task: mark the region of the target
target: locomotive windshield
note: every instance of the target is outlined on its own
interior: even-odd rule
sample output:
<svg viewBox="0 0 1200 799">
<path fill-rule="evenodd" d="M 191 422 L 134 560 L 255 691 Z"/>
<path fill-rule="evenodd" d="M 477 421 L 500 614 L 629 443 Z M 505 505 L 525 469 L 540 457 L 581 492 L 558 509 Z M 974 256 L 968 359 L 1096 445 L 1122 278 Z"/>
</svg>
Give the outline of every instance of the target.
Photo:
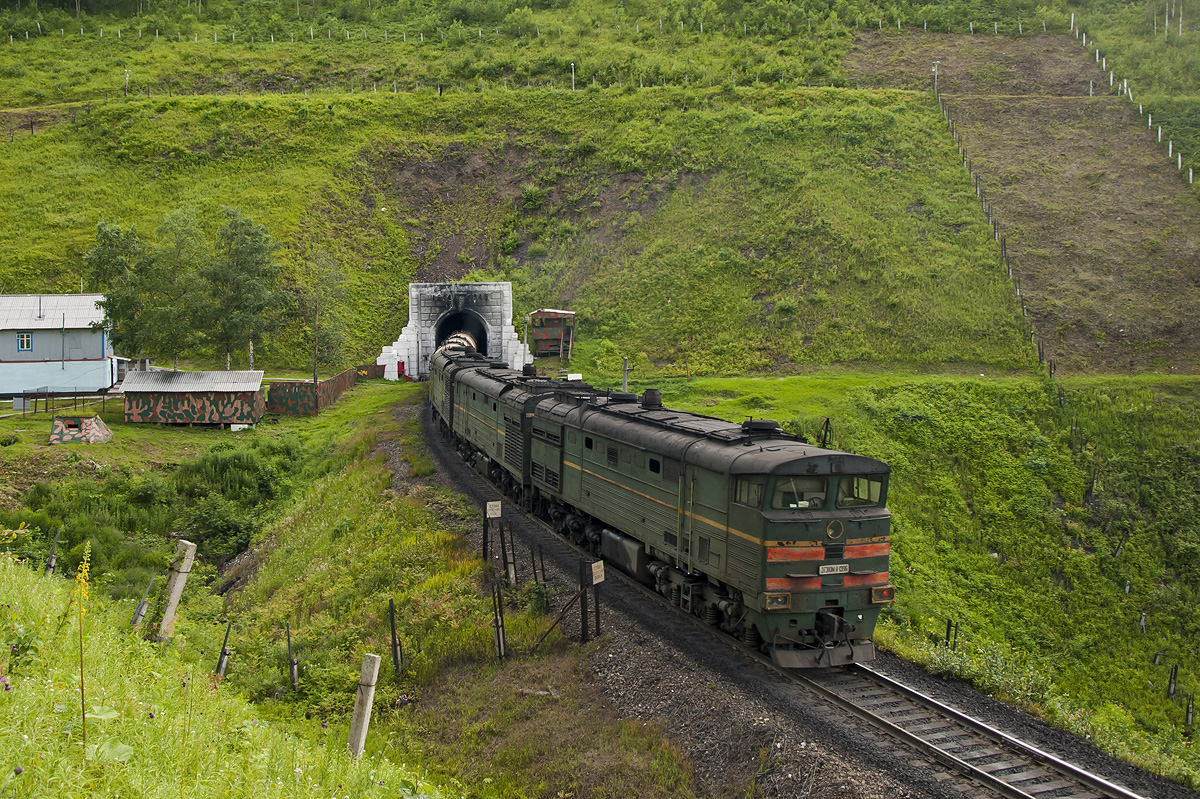
<svg viewBox="0 0 1200 799">
<path fill-rule="evenodd" d="M 839 482 L 836 504 L 838 508 L 848 508 L 874 506 L 879 505 L 882 496 L 883 484 L 883 477 L 867 476 L 844 476 Z"/>
<path fill-rule="evenodd" d="M 803 509 L 824 507 L 828 486 L 828 479 L 824 477 L 813 477 L 787 476 L 776 479 L 770 507 L 775 510 L 790 509 Z"/>
</svg>

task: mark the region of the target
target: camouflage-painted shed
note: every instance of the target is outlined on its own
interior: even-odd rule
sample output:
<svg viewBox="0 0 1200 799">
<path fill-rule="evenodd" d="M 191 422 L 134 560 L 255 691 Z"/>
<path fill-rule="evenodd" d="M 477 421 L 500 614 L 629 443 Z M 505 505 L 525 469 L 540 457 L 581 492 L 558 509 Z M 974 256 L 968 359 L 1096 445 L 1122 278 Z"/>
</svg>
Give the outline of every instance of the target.
<svg viewBox="0 0 1200 799">
<path fill-rule="evenodd" d="M 262 386 L 263 371 L 212 371 L 204 372 L 156 370 L 128 373 L 121 387 L 125 397 L 124 421 L 138 423 L 247 425 L 257 424 L 265 412 L 266 404 Z"/>
</svg>

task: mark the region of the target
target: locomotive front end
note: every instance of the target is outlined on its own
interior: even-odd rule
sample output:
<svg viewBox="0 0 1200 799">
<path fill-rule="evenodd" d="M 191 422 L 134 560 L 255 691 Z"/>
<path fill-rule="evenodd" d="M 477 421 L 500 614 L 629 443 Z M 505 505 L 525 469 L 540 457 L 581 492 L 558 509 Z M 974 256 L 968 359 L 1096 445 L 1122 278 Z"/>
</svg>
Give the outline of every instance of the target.
<svg viewBox="0 0 1200 799">
<path fill-rule="evenodd" d="M 821 667 L 866 661 L 875 658 L 872 634 L 883 606 L 894 599 L 894 590 L 889 582 L 890 513 L 886 507 L 888 468 L 883 462 L 859 456 L 803 448 L 796 458 L 783 458 L 768 474 L 739 476 L 735 485 L 738 506 L 755 509 L 761 541 L 762 592 L 751 612 L 761 637 L 779 665 L 794 668 Z"/>
</svg>

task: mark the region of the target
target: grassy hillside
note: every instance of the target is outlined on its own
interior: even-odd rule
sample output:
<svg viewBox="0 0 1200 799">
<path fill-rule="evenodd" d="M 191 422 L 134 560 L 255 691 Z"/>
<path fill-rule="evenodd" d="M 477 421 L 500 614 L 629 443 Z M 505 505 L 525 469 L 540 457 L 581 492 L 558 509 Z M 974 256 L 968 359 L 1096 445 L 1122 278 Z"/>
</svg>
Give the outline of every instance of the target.
<svg viewBox="0 0 1200 799">
<path fill-rule="evenodd" d="M 23 187 L 0 214 L 5 239 L 30 245 L 2 250 L 0 272 L 9 290 L 77 286 L 81 256 L 91 245 L 99 218 L 149 230 L 167 209 L 190 204 L 209 217 L 219 204 L 237 205 L 285 243 L 281 256 L 290 275 L 315 248 L 331 251 L 347 271 L 346 360 L 363 360 L 395 338 L 406 319 L 406 283 L 411 279 L 458 277 L 476 267 L 519 280 L 519 310 L 559 304 L 576 306 L 594 337 L 620 341 L 646 364 L 676 371 L 733 372 L 849 360 L 931 363 L 958 361 L 1007 368 L 1028 367 L 1032 352 L 985 223 L 928 98 L 877 92 L 725 88 L 566 92 L 545 90 L 329 98 L 178 98 L 93 104 L 68 121 L 12 145 L 0 169 L 0 184 Z M 282 340 L 285 364 L 303 364 L 306 326 L 296 318 Z"/>
<path fill-rule="evenodd" d="M 761 379 L 680 381 L 663 385 L 670 404 L 733 419 L 769 415 L 814 438 L 827 415 L 832 419 L 836 446 L 885 459 L 894 471 L 888 500 L 893 512 L 892 579 L 898 598 L 879 634 L 885 646 L 941 672 L 967 679 L 996 695 L 1097 740 L 1109 749 L 1193 786 L 1200 785 L 1200 756 L 1186 735 L 1186 697 L 1200 687 L 1200 631 L 1195 482 L 1200 466 L 1200 417 L 1196 415 L 1197 384 L 1194 379 L 1073 380 L 1056 385 L 1042 379 L 916 377 L 898 373 L 816 374 L 797 380 Z M 957 652 L 943 643 L 947 619 L 961 623 Z M 1167 678 L 1177 664 L 1180 683 L 1175 697 L 1167 697 Z"/>
<path fill-rule="evenodd" d="M 459 795 L 511 797 L 572 792 L 596 785 L 612 795 L 689 796 L 692 782 L 687 763 L 659 730 L 592 711 L 603 704 L 580 662 L 588 656 L 553 633 L 534 657 L 530 645 L 549 629 L 545 593 L 528 586 L 507 593 L 506 627 L 511 667 L 494 666 L 490 599 L 481 588 L 483 563 L 462 545 L 462 531 L 478 526 L 478 514 L 463 499 L 422 479 L 432 470 L 414 425 L 419 386 L 374 384 L 358 386 L 318 419 L 292 419 L 241 434 L 126 425 L 113 418 L 114 443 L 52 448 L 29 434 L 49 425 L 45 415 L 1 424 L 24 426 L 15 445 L 27 454 L 5 462 L 6 473 L 41 476 L 24 501 L 55 494 L 66 504 L 84 479 L 57 479 L 77 462 L 96 473 L 89 506 L 99 525 L 121 500 L 167 495 L 165 487 L 191 470 L 213 471 L 214 456 L 253 461 L 254 454 L 291 441 L 293 466 L 259 478 L 278 488 L 279 502 L 253 507 L 255 549 L 216 579 L 213 558 L 202 553 L 193 566 L 172 643 L 151 644 L 127 625 L 142 586 L 121 581 L 143 550 L 152 550 L 159 578 L 148 619 L 155 622 L 171 536 L 160 529 L 137 529 L 118 542 L 63 515 L 64 505 L 44 507 L 15 535 L 0 513 L 0 754 L 0 785 L 8 796 L 176 795 L 203 796 L 252 795 Z M 355 764 L 344 753 L 363 652 L 384 654 L 365 757 Z M 79 719 L 79 616 L 70 579 L 89 552 L 91 586 L 83 617 L 88 746 Z M 388 599 L 394 599 L 407 665 L 398 675 L 389 660 Z M 59 577 L 40 574 L 53 531 L 62 522 L 68 527 L 59 548 Z M 227 679 L 211 676 L 229 620 L 233 623 Z M 286 634 L 289 625 L 300 676 L 298 691 L 288 682 Z M 559 694 L 551 704 L 527 693 L 530 684 L 554 685 Z M 559 747 L 544 753 L 535 745 L 549 726 L 559 731 Z M 461 683 L 487 686 L 486 698 L 459 690 Z M 487 728 L 487 747 L 479 747 L 479 726 Z M 173 530 L 201 543 L 193 529 Z"/>
</svg>

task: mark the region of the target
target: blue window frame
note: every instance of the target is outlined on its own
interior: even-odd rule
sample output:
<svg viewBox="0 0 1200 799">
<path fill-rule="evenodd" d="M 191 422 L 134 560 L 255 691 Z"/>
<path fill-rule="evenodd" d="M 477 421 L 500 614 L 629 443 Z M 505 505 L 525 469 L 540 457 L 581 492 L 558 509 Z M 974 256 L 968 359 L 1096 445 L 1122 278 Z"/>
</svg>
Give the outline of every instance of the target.
<svg viewBox="0 0 1200 799">
<path fill-rule="evenodd" d="M 17 351 L 24 352 L 32 351 L 32 333 L 28 332 L 19 332 L 17 335 Z"/>
</svg>

